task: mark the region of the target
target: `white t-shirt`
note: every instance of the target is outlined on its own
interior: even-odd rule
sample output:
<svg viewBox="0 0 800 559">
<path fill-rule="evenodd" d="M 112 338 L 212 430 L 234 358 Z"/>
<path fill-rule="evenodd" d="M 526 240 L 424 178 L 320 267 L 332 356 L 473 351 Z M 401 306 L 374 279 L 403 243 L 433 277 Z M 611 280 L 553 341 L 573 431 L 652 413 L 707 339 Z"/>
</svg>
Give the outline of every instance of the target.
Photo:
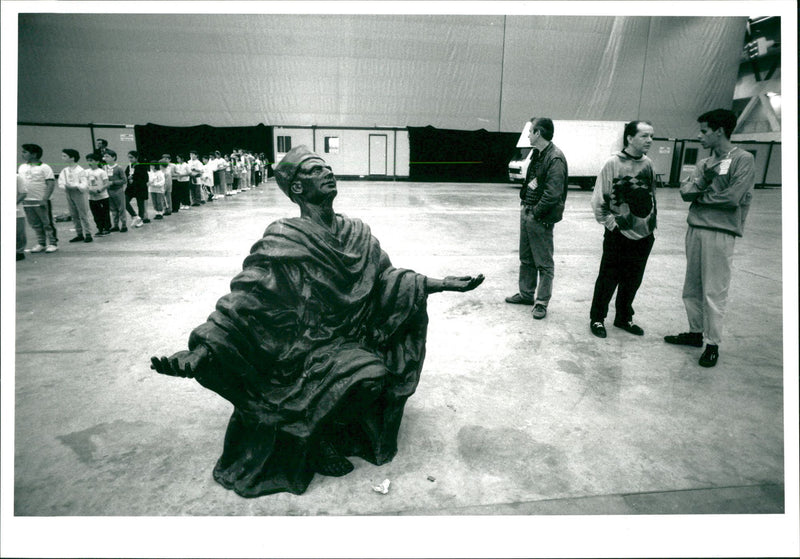
<svg viewBox="0 0 800 559">
<path fill-rule="evenodd" d="M 190 159 L 186 164 L 190 172 L 193 171 L 199 171 L 202 173 L 204 170 L 204 165 L 200 160 L 196 159 Z M 194 185 L 195 184 L 201 184 L 202 178 L 202 174 L 192 181 Z"/>
<path fill-rule="evenodd" d="M 178 182 L 188 182 L 190 177 L 189 176 L 189 164 L 185 162 L 175 164 L 175 168 L 174 177 Z"/>
<path fill-rule="evenodd" d="M 213 186 L 214 182 L 213 177 L 213 171 L 216 170 L 216 166 L 211 160 L 206 164 L 204 164 L 203 170 L 202 181 L 202 185 Z"/>
<path fill-rule="evenodd" d="M 94 201 L 106 199 L 109 197 L 107 189 L 108 185 L 108 176 L 105 170 L 100 168 L 94 169 L 89 168 L 83 171 L 89 191 L 89 199 Z"/>
<path fill-rule="evenodd" d="M 47 188 L 46 180 L 56 180 L 51 167 L 45 163 L 34 164 L 24 163 L 18 167 L 18 174 L 22 179 L 27 195 L 26 199 L 23 201 L 23 205 L 40 205 L 44 198 Z"/>
<path fill-rule="evenodd" d="M 164 193 L 166 180 L 165 174 L 161 169 L 156 171 L 148 171 L 148 191 L 152 193 Z"/>
</svg>

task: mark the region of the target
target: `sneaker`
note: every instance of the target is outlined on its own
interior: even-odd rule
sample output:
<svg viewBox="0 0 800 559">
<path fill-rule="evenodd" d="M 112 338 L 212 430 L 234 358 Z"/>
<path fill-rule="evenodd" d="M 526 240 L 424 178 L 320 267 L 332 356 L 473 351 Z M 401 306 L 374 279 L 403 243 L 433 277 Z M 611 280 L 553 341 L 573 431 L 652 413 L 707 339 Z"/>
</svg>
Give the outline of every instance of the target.
<svg viewBox="0 0 800 559">
<path fill-rule="evenodd" d="M 154 218 L 154 219 L 159 220 L 163 219 L 163 216 L 160 214 L 156 214 Z M 148 220 L 145 220 L 145 222 L 148 222 Z"/>
<path fill-rule="evenodd" d="M 139 228 L 143 226 L 143 221 L 141 220 L 142 219 L 137 217 L 134 221 L 133 226 L 137 228 Z"/>
<path fill-rule="evenodd" d="M 45 250 L 46 253 L 52 253 L 57 251 L 58 249 L 57 245 L 51 245 L 53 244 L 49 245 L 48 245 Z"/>
<path fill-rule="evenodd" d="M 87 243 L 93 242 L 93 239 L 91 235 L 86 235 L 83 240 L 86 244 Z"/>
<path fill-rule="evenodd" d="M 512 304 L 530 305 L 534 305 L 535 301 L 527 299 L 521 296 L 522 295 L 518 293 L 514 295 L 505 298 L 505 302 Z"/>
<path fill-rule="evenodd" d="M 22 252 L 17 252 L 16 255 L 16 261 L 20 261 L 25 259 L 25 254 Z"/>
<path fill-rule="evenodd" d="M 39 253 L 44 251 L 45 249 L 46 248 L 42 245 L 40 244 L 36 244 L 30 251 L 32 253 Z"/>
<path fill-rule="evenodd" d="M 687 332 L 674 335 L 665 336 L 663 340 L 667 343 L 679 345 L 687 345 L 695 347 L 703 347 L 703 334 L 698 332 Z"/>
<path fill-rule="evenodd" d="M 533 309 L 532 313 L 533 319 L 542 319 L 546 317 L 547 312 L 547 308 L 544 304 L 536 303 Z"/>
<path fill-rule="evenodd" d="M 111 232 L 120 232 L 120 228 L 116 226 L 114 226 L 108 231 Z"/>
<path fill-rule="evenodd" d="M 77 235 L 77 236 L 73 238 L 68 241 L 69 243 L 73 243 L 80 242 L 84 240 L 84 236 L 82 235 Z"/>
<path fill-rule="evenodd" d="M 607 338 L 607 332 L 602 321 L 595 321 L 590 323 L 590 327 L 591 333 L 595 336 L 599 338 Z"/>
<path fill-rule="evenodd" d="M 715 366 L 719 357 L 718 345 L 707 344 L 705 349 L 699 360 L 699 365 L 706 368 Z"/>
<path fill-rule="evenodd" d="M 614 325 L 616 327 L 624 330 L 630 333 L 639 336 L 645 335 L 643 329 L 631 321 L 623 322 L 619 322 L 615 320 Z"/>
<path fill-rule="evenodd" d="M 128 230 L 127 226 L 123 226 L 120 230 L 121 233 L 126 233 Z"/>
</svg>

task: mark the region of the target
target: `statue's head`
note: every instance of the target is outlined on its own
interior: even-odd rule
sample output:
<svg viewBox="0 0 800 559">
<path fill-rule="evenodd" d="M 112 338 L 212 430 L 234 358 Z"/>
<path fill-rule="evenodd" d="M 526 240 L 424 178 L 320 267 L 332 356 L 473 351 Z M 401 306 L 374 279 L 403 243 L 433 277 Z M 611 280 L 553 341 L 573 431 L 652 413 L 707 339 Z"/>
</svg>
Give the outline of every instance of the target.
<svg viewBox="0 0 800 559">
<path fill-rule="evenodd" d="M 326 200 L 332 200 L 336 195 L 336 180 L 331 169 L 321 157 L 302 144 L 290 150 L 278 164 L 275 169 L 275 175 L 279 188 L 291 199 L 296 202 L 302 197 L 309 203 L 319 204 Z"/>
</svg>

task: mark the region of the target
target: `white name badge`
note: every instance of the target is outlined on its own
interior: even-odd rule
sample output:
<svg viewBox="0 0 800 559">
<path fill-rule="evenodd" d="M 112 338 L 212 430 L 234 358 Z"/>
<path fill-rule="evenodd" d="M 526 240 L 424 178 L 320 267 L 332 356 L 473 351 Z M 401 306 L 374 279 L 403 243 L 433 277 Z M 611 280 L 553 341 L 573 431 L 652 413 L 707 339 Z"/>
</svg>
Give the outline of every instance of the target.
<svg viewBox="0 0 800 559">
<path fill-rule="evenodd" d="M 720 161 L 719 168 L 719 175 L 727 175 L 731 164 L 731 160 L 729 157 L 728 159 L 724 159 Z"/>
</svg>

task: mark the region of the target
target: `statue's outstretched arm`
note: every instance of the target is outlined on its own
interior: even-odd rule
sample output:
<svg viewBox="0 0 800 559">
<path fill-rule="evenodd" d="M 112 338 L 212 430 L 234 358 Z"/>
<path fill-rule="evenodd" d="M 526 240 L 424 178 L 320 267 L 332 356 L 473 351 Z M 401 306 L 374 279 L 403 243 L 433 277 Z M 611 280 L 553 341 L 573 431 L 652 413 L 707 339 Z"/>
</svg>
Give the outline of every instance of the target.
<svg viewBox="0 0 800 559">
<path fill-rule="evenodd" d="M 470 291 L 478 287 L 485 279 L 482 273 L 475 276 L 448 276 L 443 279 L 427 278 L 426 284 L 427 293 L 434 293 L 446 291 L 450 291 L 465 292 Z"/>
<path fill-rule="evenodd" d="M 151 368 L 161 374 L 187 378 L 195 378 L 200 370 L 210 361 L 210 353 L 206 346 L 200 345 L 191 351 L 180 351 L 169 357 L 151 357 Z"/>
</svg>

